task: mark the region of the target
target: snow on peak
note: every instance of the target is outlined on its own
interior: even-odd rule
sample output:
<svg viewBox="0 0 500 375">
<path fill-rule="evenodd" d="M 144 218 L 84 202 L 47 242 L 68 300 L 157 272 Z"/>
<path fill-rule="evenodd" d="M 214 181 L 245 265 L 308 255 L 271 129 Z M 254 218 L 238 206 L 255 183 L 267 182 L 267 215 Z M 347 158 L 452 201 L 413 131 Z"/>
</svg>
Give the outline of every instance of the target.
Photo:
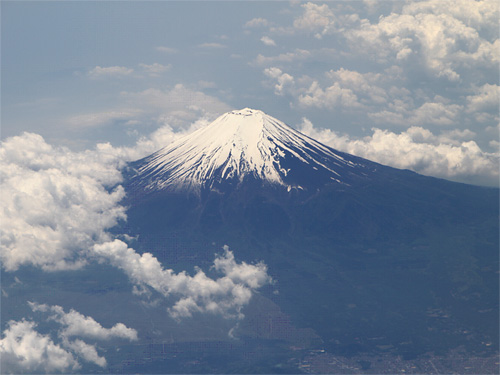
<svg viewBox="0 0 500 375">
<path fill-rule="evenodd" d="M 199 191 L 202 186 L 212 187 L 224 180 L 234 180 L 241 181 L 248 175 L 272 183 L 290 187 L 287 177 L 290 171 L 288 158 L 308 165 L 316 170 L 320 169 L 327 170 L 331 179 L 338 182 L 339 173 L 325 164 L 325 160 L 334 159 L 336 164 L 353 168 L 354 164 L 345 160 L 331 149 L 309 138 L 276 119 L 259 110 L 245 108 L 223 114 L 210 124 L 169 145 L 138 162 L 138 173 L 136 177 L 148 190 L 172 189 L 173 190 L 186 189 Z"/>
</svg>

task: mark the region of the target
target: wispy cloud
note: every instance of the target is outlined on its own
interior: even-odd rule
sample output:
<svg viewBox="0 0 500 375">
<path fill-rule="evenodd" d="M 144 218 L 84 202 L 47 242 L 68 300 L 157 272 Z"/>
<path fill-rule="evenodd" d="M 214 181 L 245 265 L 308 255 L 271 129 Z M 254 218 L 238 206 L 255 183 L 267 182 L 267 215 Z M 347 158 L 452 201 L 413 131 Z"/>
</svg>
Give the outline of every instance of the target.
<svg viewBox="0 0 500 375">
<path fill-rule="evenodd" d="M 209 49 L 220 49 L 227 48 L 227 46 L 223 44 L 214 42 L 209 42 L 198 45 L 200 48 Z"/>
<path fill-rule="evenodd" d="M 118 121 L 125 122 L 132 120 L 138 116 L 143 111 L 136 109 L 137 110 L 129 109 L 125 109 L 121 110 L 116 110 L 92 113 L 84 114 L 73 116 L 68 119 L 68 123 L 72 126 L 76 128 L 96 127 L 99 126 L 108 125 Z"/>
<path fill-rule="evenodd" d="M 120 66 L 116 66 L 106 67 L 97 66 L 90 70 L 87 74 L 89 78 L 95 79 L 109 77 L 113 77 L 118 78 L 127 76 L 131 75 L 134 71 L 133 69 Z"/>
<path fill-rule="evenodd" d="M 269 25 L 269 21 L 267 19 L 258 17 L 260 18 L 254 18 L 246 22 L 244 26 L 246 28 L 253 28 L 266 27 Z"/>
<path fill-rule="evenodd" d="M 144 71 L 148 74 L 152 76 L 157 76 L 161 74 L 170 70 L 172 66 L 171 64 L 165 65 L 164 65 L 157 63 L 149 64 L 140 63 L 139 66 Z"/>
<path fill-rule="evenodd" d="M 163 46 L 157 46 L 155 49 L 160 52 L 166 53 L 169 54 L 174 54 L 178 52 L 178 50 L 174 48 Z"/>
</svg>

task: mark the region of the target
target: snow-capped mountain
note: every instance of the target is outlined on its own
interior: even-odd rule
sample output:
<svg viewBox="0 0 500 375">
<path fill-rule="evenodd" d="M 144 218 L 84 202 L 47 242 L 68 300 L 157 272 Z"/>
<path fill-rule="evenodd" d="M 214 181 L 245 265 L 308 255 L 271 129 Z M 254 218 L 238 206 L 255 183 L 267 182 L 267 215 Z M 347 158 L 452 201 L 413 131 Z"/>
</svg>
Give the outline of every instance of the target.
<svg viewBox="0 0 500 375">
<path fill-rule="evenodd" d="M 376 359 L 381 353 L 410 358 L 429 352 L 444 352 L 459 346 L 479 352 L 498 349 L 498 246 L 498 190 L 456 183 L 388 167 L 329 148 L 260 111 L 244 109 L 224 114 L 209 125 L 143 159 L 130 164 L 123 183 L 126 193 L 127 221 L 117 233 L 126 233 L 140 252 L 151 252 L 164 263 L 180 269 L 211 262 L 215 248 L 228 244 L 244 262 L 264 261 L 277 284 L 258 295 L 244 312 L 247 317 L 236 331 L 242 343 L 247 338 L 280 342 L 280 347 L 319 345 L 328 353 L 372 353 Z M 294 348 L 289 358 L 298 356 Z M 288 320 L 293 327 L 281 325 Z M 292 327 L 306 328 L 308 333 Z"/>
<path fill-rule="evenodd" d="M 203 188 L 218 189 L 224 183 L 238 184 L 248 177 L 268 183 L 282 186 L 287 189 L 306 189 L 312 184 L 316 186 L 328 183 L 347 184 L 354 177 L 363 178 L 369 170 L 375 169 L 375 164 L 334 150 L 304 135 L 278 120 L 258 110 L 246 108 L 241 110 L 225 113 L 207 126 L 169 145 L 132 165 L 136 172 L 132 184 L 147 191 L 168 190 L 186 190 L 198 192 Z"/>
</svg>

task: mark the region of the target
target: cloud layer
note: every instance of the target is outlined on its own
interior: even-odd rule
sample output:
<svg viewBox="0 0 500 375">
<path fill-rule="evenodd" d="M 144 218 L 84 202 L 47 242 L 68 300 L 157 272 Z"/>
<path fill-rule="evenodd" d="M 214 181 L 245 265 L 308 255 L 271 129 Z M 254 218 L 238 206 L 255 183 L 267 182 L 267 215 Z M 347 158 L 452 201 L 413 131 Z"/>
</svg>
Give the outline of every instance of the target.
<svg viewBox="0 0 500 375">
<path fill-rule="evenodd" d="M 305 119 L 299 127 L 301 132 L 326 144 L 336 149 L 394 167 L 404 169 L 409 169 L 427 175 L 455 180 L 465 181 L 474 184 L 497 186 L 499 175 L 499 154 L 483 152 L 473 140 L 465 140 L 475 134 L 469 131 L 457 132 L 458 131 L 446 132 L 438 136 L 428 130 L 421 127 L 414 126 L 398 134 L 390 131 L 373 128 L 373 134 L 360 139 L 352 138 L 346 135 L 340 135 L 328 129 L 316 129 L 309 120 Z"/>
</svg>

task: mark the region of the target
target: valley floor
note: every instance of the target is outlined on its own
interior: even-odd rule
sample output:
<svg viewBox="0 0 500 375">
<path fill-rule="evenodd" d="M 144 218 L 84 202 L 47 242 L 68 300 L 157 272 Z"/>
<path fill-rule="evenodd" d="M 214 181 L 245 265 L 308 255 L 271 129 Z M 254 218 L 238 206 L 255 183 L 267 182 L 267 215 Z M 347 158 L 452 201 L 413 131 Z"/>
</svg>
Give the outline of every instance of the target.
<svg viewBox="0 0 500 375">
<path fill-rule="evenodd" d="M 499 354 L 484 356 L 476 356 L 467 354 L 464 350 L 457 349 L 452 351 L 447 356 L 438 356 L 430 353 L 416 359 L 409 360 L 405 360 L 399 356 L 395 356 L 389 353 L 385 355 L 359 355 L 348 358 L 320 352 L 313 351 L 298 362 L 298 368 L 304 372 L 310 374 L 432 374 L 496 374 L 500 373 L 500 358 Z"/>
</svg>

